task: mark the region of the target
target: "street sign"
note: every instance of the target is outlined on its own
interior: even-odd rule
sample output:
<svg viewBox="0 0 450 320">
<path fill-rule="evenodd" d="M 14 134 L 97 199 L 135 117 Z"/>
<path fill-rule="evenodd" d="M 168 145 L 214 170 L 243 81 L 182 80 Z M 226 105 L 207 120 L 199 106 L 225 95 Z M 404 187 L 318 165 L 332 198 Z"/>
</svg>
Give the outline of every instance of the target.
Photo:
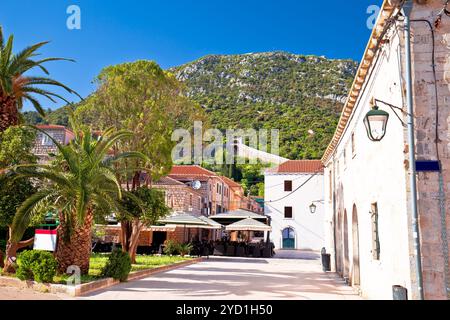
<svg viewBox="0 0 450 320">
<path fill-rule="evenodd" d="M 441 170 L 441 166 L 439 161 L 418 161 L 417 159 L 416 164 L 416 171 L 419 172 L 438 172 Z"/>
<path fill-rule="evenodd" d="M 56 247 L 57 234 L 57 230 L 51 230 L 37 229 L 35 232 L 34 246 L 33 249 L 36 250 L 51 251 L 55 251 Z"/>
</svg>

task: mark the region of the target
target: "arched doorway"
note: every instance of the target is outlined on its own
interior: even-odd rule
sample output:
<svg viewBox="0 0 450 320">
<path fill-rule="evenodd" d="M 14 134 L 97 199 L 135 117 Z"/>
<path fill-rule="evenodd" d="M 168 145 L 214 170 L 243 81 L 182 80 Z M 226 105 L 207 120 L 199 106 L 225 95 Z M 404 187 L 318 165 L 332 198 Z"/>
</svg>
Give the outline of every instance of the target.
<svg viewBox="0 0 450 320">
<path fill-rule="evenodd" d="M 348 235 L 348 221 L 347 212 L 345 209 L 344 216 L 343 234 L 344 256 L 344 278 L 349 278 L 349 254 Z"/>
<path fill-rule="evenodd" d="M 360 285 L 360 269 L 359 246 L 359 234 L 358 217 L 356 205 L 353 206 L 352 219 L 352 229 L 353 259 L 352 284 L 355 285 Z"/>
<path fill-rule="evenodd" d="M 287 228 L 285 228 L 282 232 L 282 245 L 283 249 L 295 249 L 295 232 L 293 228 L 289 227 Z"/>
</svg>

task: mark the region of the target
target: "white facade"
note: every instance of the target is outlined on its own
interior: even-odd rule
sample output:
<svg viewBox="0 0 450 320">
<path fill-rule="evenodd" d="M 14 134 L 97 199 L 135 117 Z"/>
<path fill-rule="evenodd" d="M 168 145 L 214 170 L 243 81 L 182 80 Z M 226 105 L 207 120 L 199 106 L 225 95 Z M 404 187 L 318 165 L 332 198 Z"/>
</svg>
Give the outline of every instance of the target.
<svg viewBox="0 0 450 320">
<path fill-rule="evenodd" d="M 415 242 L 417 235 L 412 227 L 414 221 L 411 208 L 410 166 L 407 130 L 402 126 L 402 122 L 407 123 L 406 110 L 406 56 L 403 17 L 397 15 L 399 8 L 390 6 L 391 1 L 385 1 L 342 115 L 334 137 L 323 158 L 325 172 L 326 250 L 332 253 L 332 271 L 336 271 L 352 285 L 358 288 L 363 297 L 371 299 L 393 299 L 393 286 L 401 286 L 407 290 L 408 299 L 416 299 L 420 297 L 418 290 Z M 431 30 L 443 5 L 441 0 L 405 2 L 412 4 L 411 55 L 414 117 L 417 161 L 439 160 L 442 168 L 440 173 L 424 169 L 416 174 L 423 285 L 424 299 L 450 299 L 450 282 L 448 245 L 450 230 L 449 198 L 450 188 L 449 108 L 441 107 L 450 101 L 449 71 L 450 47 L 450 17 L 443 17 L 439 27 Z M 390 115 L 385 137 L 379 142 L 369 141 L 363 121 L 374 102 Z M 392 109 L 380 100 L 398 107 Z M 436 69 L 436 80 L 433 73 L 433 63 Z"/>
<path fill-rule="evenodd" d="M 320 201 L 324 199 L 324 191 L 323 174 L 291 173 L 275 173 L 265 172 L 265 214 L 271 217 L 271 221 L 272 231 L 270 237 L 276 249 L 286 249 L 309 250 L 319 251 L 325 246 L 324 223 L 324 205 L 320 202 L 314 202 L 317 207 L 315 214 L 310 213 L 310 206 L 313 201 Z M 285 218 L 285 207 L 292 207 L 292 218 Z M 285 181 L 292 181 L 292 191 L 285 191 Z M 299 190 L 295 191 L 301 184 L 305 184 Z M 288 239 L 295 238 L 292 240 L 286 240 L 286 235 Z M 290 235 L 287 234 L 290 228 Z"/>
</svg>

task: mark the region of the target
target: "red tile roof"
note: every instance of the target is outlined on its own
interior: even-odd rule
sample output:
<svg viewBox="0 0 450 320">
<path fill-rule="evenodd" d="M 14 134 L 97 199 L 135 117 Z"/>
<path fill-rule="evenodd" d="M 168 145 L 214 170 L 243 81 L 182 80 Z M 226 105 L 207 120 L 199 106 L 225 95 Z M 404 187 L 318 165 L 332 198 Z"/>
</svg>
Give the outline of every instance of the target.
<svg viewBox="0 0 450 320">
<path fill-rule="evenodd" d="M 241 188 L 240 187 L 242 186 L 240 184 L 229 178 L 224 176 L 219 177 L 230 187 L 232 188 L 237 187 Z"/>
<path fill-rule="evenodd" d="M 310 173 L 323 172 L 323 165 L 321 160 L 290 160 L 283 163 L 277 167 L 267 170 L 268 172 L 273 173 Z"/>
<path fill-rule="evenodd" d="M 36 127 L 40 129 L 59 129 L 68 130 L 65 126 L 59 125 L 37 125 Z"/>
<path fill-rule="evenodd" d="M 171 172 L 168 174 L 171 176 L 216 176 L 218 175 L 213 172 L 196 165 L 175 165 L 174 167 L 173 165 Z"/>
<path fill-rule="evenodd" d="M 158 180 L 159 181 L 154 181 L 153 184 L 156 185 L 166 186 L 169 185 L 175 185 L 186 186 L 185 184 L 181 182 L 176 180 L 169 177 L 163 177 Z"/>
</svg>

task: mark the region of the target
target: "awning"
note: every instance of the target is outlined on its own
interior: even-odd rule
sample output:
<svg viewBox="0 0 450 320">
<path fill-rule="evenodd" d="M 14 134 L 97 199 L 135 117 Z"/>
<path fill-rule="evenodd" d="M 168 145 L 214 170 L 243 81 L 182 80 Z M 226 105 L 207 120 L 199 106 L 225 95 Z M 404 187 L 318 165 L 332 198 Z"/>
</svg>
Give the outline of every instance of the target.
<svg viewBox="0 0 450 320">
<path fill-rule="evenodd" d="M 266 219 L 267 217 L 268 216 L 258 214 L 253 212 L 241 209 L 233 211 L 231 211 L 224 213 L 217 214 L 209 217 L 214 220 L 219 219 L 228 219 L 232 218 L 237 219 L 244 219 L 248 218 L 259 219 Z"/>
<path fill-rule="evenodd" d="M 271 231 L 272 229 L 271 227 L 254 219 L 248 218 L 247 219 L 241 220 L 230 225 L 226 226 L 226 230 L 229 231 Z"/>
<path fill-rule="evenodd" d="M 238 210 L 232 211 L 211 216 L 209 218 L 223 225 L 229 225 L 241 220 L 248 219 L 254 219 L 258 221 L 266 222 L 268 220 L 268 216 L 255 213 L 247 210 L 240 209 Z"/>
<path fill-rule="evenodd" d="M 179 214 L 181 215 L 176 215 L 165 218 L 158 221 L 158 222 L 167 224 L 165 226 L 181 226 L 191 228 L 214 229 L 221 229 L 222 225 L 206 217 L 202 216 L 196 216 L 184 214 Z"/>
<path fill-rule="evenodd" d="M 223 225 L 207 217 L 203 216 L 199 216 L 198 218 L 207 223 L 208 223 L 209 227 L 207 228 L 212 229 L 222 229 L 223 227 Z"/>
</svg>

